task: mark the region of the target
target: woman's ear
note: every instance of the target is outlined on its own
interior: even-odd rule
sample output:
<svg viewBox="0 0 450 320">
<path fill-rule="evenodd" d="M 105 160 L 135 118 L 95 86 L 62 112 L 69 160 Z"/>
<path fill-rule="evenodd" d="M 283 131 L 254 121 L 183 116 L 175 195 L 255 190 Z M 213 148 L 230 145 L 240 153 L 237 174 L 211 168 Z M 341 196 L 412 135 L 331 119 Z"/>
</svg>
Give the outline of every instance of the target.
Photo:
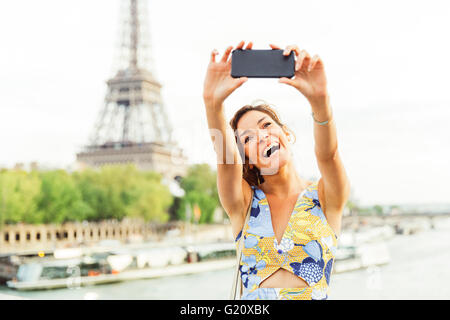
<svg viewBox="0 0 450 320">
<path fill-rule="evenodd" d="M 283 128 L 283 131 L 286 136 L 287 140 L 290 141 L 291 141 L 291 137 L 289 132 Z"/>
<path fill-rule="evenodd" d="M 290 132 L 283 126 L 283 128 L 282 129 L 286 136 L 288 141 L 291 142 L 292 142 L 292 136 Z"/>
</svg>

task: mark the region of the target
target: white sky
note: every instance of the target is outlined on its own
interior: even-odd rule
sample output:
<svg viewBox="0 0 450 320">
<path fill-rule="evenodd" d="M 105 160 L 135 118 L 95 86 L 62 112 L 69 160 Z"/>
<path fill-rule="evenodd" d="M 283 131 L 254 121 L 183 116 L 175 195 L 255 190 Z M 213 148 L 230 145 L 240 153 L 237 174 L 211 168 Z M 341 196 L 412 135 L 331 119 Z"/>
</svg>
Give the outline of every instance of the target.
<svg viewBox="0 0 450 320">
<path fill-rule="evenodd" d="M 276 3 L 272 1 L 183 1 L 149 0 L 149 16 L 154 58 L 157 77 L 163 85 L 163 99 L 179 142 L 192 163 L 206 162 L 215 167 L 215 155 L 209 136 L 201 95 L 205 70 L 212 49 L 217 48 L 221 54 L 228 45 L 236 45 L 240 40 L 253 41 L 255 49 L 268 49 L 269 42 L 281 45 L 296 44 L 313 54 L 318 53 L 325 62 L 333 111 L 336 120 L 340 153 L 352 184 L 353 195 L 362 205 L 401 203 L 449 203 L 450 124 L 450 49 L 448 38 L 450 27 L 450 8 L 447 1 L 287 1 Z M 17 1 L 0 2 L 0 149 L 0 166 L 12 167 L 15 163 L 37 161 L 42 164 L 69 168 L 74 162 L 76 153 L 87 141 L 102 105 L 115 54 L 119 19 L 119 0 L 39 1 Z M 298 170 L 303 177 L 320 176 L 314 156 L 313 128 L 309 105 L 299 93 L 273 79 L 252 79 L 226 100 L 226 111 L 228 120 L 239 107 L 256 99 L 263 99 L 275 105 L 285 123 L 293 129 L 297 137 L 294 149 Z"/>
</svg>

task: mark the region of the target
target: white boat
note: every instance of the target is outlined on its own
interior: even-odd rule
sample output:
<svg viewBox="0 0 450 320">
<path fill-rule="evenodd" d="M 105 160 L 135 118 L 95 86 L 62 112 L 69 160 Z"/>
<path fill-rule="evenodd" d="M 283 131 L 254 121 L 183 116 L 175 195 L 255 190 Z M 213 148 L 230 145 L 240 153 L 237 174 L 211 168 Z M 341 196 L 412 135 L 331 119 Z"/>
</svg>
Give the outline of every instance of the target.
<svg viewBox="0 0 450 320">
<path fill-rule="evenodd" d="M 227 258 L 232 256 L 235 257 L 236 253 L 236 246 L 234 242 L 225 242 L 221 243 L 215 243 L 196 245 L 190 245 L 186 247 L 187 251 L 192 254 L 194 254 L 196 260 L 203 261 L 212 259 L 216 259 Z"/>
<path fill-rule="evenodd" d="M 115 278 L 107 277 L 101 277 L 112 271 L 109 266 L 89 257 L 82 258 L 62 259 L 41 259 L 28 262 L 20 265 L 15 279 L 6 282 L 8 287 L 21 290 L 32 290 L 49 289 L 67 287 L 76 287 L 82 285 L 113 282 Z"/>
<path fill-rule="evenodd" d="M 8 287 L 20 290 L 37 290 L 70 287 L 118 282 L 128 280 L 145 279 L 210 271 L 233 267 L 236 263 L 234 243 L 220 243 L 218 244 L 206 244 L 185 247 L 153 248 L 130 250 L 122 250 L 118 249 L 110 252 L 100 252 L 82 258 L 64 259 L 42 259 L 20 265 L 16 279 L 7 282 Z M 191 255 L 196 255 L 196 259 L 188 259 Z"/>
<path fill-rule="evenodd" d="M 187 251 L 183 248 L 176 246 L 172 247 L 165 247 L 157 248 L 141 249 L 133 251 L 132 253 L 136 260 L 136 265 L 138 269 L 147 268 L 153 268 L 164 267 L 170 265 L 177 265 L 186 262 L 187 255 Z"/>
<path fill-rule="evenodd" d="M 390 259 L 389 251 L 385 242 L 380 242 L 376 243 L 366 243 L 355 246 L 344 246 L 338 247 L 336 258 L 333 268 L 333 273 L 339 273 L 351 271 L 369 267 L 383 265 L 389 263 Z"/>
</svg>

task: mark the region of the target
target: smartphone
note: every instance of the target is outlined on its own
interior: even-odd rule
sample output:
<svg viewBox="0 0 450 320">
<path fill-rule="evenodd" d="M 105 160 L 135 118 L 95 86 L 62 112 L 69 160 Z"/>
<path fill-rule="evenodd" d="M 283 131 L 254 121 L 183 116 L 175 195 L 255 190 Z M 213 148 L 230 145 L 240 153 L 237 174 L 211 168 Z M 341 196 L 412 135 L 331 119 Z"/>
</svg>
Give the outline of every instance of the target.
<svg viewBox="0 0 450 320">
<path fill-rule="evenodd" d="M 276 49 L 266 50 L 254 50 L 252 49 L 248 50 L 239 49 L 232 51 L 232 57 L 231 76 L 234 78 L 244 77 L 255 78 L 277 78 L 284 77 L 293 78 L 295 71 L 295 58 L 293 50 L 287 57 L 283 55 L 283 50 Z"/>
</svg>

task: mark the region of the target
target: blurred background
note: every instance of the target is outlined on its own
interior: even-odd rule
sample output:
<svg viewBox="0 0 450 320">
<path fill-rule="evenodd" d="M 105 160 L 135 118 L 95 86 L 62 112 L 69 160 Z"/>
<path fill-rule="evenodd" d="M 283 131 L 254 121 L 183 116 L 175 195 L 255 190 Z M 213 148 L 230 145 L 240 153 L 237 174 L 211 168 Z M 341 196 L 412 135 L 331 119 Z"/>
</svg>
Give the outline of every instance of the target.
<svg viewBox="0 0 450 320">
<path fill-rule="evenodd" d="M 343 228 L 329 294 L 329 299 L 450 299 L 450 202 L 447 183 L 450 179 L 449 83 L 450 51 L 445 32 L 450 29 L 450 7 L 445 1 L 288 1 L 275 5 L 273 1 L 230 1 L 224 2 L 140 0 L 22 1 L 0 3 L 0 34 L 3 44 L 0 54 L 0 148 L 0 299 L 228 299 L 236 254 L 231 229 L 217 196 L 215 154 L 209 135 L 202 97 L 203 80 L 212 49 L 217 49 L 221 56 L 227 46 L 252 41 L 255 49 L 269 49 L 269 42 L 284 47 L 293 43 L 313 54 L 319 54 L 325 63 L 331 102 L 338 132 L 339 150 L 352 186 L 351 196 L 344 211 Z M 273 79 L 251 79 L 226 100 L 226 114 L 228 119 L 242 106 L 259 98 L 273 105 L 285 123 L 295 132 L 297 140 L 293 147 L 297 169 L 303 178 L 315 180 L 321 178 L 314 156 L 313 125 L 307 100 L 292 88 Z"/>
</svg>

